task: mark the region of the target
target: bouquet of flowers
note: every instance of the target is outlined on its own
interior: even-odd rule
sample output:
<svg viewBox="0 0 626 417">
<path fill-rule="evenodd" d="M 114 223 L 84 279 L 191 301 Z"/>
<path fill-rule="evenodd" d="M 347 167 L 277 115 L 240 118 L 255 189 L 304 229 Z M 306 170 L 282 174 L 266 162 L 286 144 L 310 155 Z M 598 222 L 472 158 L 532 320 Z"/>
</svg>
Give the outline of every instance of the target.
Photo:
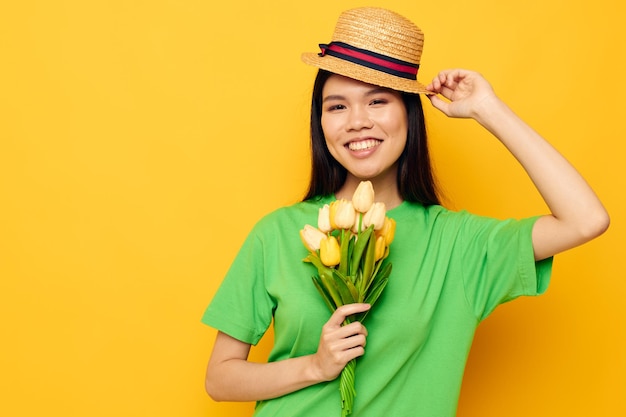
<svg viewBox="0 0 626 417">
<path fill-rule="evenodd" d="M 391 263 L 382 261 L 389 255 L 389 247 L 395 235 L 395 221 L 387 217 L 384 203 L 374 201 L 374 191 L 371 182 L 365 181 L 358 185 L 351 202 L 341 198 L 319 209 L 318 228 L 306 224 L 300 233 L 303 243 L 310 253 L 303 261 L 312 263 L 317 269 L 319 276 L 313 276 L 313 282 L 332 313 L 343 304 L 362 303 L 374 304 L 387 284 L 391 269 Z M 342 417 L 351 414 L 356 392 L 354 388 L 356 360 L 352 359 L 343 369 L 340 376 L 340 386 Z M 371 309 L 366 312 L 347 317 L 343 325 L 363 320 Z"/>
</svg>

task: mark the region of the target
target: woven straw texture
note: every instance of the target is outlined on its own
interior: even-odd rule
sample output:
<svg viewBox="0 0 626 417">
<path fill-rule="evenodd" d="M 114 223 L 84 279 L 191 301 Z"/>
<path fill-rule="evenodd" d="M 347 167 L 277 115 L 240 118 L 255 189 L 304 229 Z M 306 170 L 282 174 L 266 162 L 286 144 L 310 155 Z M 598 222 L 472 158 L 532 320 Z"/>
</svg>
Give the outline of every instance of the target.
<svg viewBox="0 0 626 417">
<path fill-rule="evenodd" d="M 381 8 L 357 8 L 343 12 L 338 19 L 332 39 L 333 42 L 342 42 L 358 48 L 374 52 L 414 64 L 420 64 L 424 41 L 424 34 L 414 23 L 397 13 Z M 421 83 L 362 66 L 342 59 L 327 55 L 321 57 L 316 53 L 303 53 L 302 58 L 303 62 L 332 72 L 372 84 L 412 93 L 429 93 Z"/>
</svg>

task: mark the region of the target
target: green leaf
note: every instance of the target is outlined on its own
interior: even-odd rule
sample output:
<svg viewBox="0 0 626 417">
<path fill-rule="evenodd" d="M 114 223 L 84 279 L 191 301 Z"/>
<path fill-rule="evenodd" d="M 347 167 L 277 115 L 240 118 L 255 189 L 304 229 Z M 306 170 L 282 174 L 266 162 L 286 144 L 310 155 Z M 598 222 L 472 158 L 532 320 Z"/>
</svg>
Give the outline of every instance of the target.
<svg viewBox="0 0 626 417">
<path fill-rule="evenodd" d="M 354 286 L 358 293 L 358 302 L 363 302 L 365 294 L 365 291 L 363 291 L 364 287 L 362 282 L 363 280 L 363 275 L 361 269 L 357 270 L 354 279 Z"/>
<path fill-rule="evenodd" d="M 388 282 L 388 277 L 377 281 L 375 286 L 373 286 L 371 290 L 367 296 L 365 300 L 365 302 L 373 306 L 382 292 Z"/>
<path fill-rule="evenodd" d="M 338 289 L 334 278 L 332 272 L 330 274 L 326 273 L 320 275 L 322 285 L 327 292 L 330 296 L 334 303 L 338 307 L 343 305 L 341 296 Z"/>
<path fill-rule="evenodd" d="M 354 236 L 351 236 L 348 241 L 349 242 L 348 255 L 348 260 L 346 263 L 348 267 L 348 269 L 346 272 L 346 276 L 352 277 L 353 276 L 355 271 L 351 268 L 351 260 L 354 252 L 355 240 Z"/>
<path fill-rule="evenodd" d="M 375 262 L 376 237 L 374 233 L 371 233 L 368 239 L 365 253 L 365 257 L 363 263 L 363 276 L 364 282 L 368 283 L 371 279 L 374 268 Z"/>
<path fill-rule="evenodd" d="M 345 276 L 349 273 L 348 269 L 349 265 L 349 256 L 350 238 L 346 238 L 346 236 L 349 232 L 343 229 L 341 231 L 341 242 L 340 247 L 341 251 L 339 269 Z"/>
<path fill-rule="evenodd" d="M 324 273 L 328 273 L 333 269 L 324 265 L 318 255 L 314 253 L 309 253 L 309 255 L 303 259 L 303 261 L 312 263 L 317 269 L 319 274 L 321 275 Z"/>
<path fill-rule="evenodd" d="M 332 298 L 329 293 L 325 290 L 320 278 L 313 275 L 312 279 L 314 284 L 318 291 L 321 295 L 324 301 L 332 313 L 336 310 L 336 307 L 333 302 Z"/>
<path fill-rule="evenodd" d="M 370 288 L 375 285 L 377 281 L 388 278 L 391 272 L 392 267 L 392 263 L 386 263 L 381 267 L 382 261 L 377 266 L 376 270 L 369 282 L 367 282 L 366 286 L 363 292 L 366 296 L 370 292 Z"/>
<path fill-rule="evenodd" d="M 388 282 L 392 267 L 391 268 L 391 263 L 387 263 L 375 274 L 368 287 L 364 298 L 363 302 L 367 303 L 373 306 L 383 291 Z M 356 316 L 356 320 L 363 322 L 371 309 L 363 313 L 361 313 Z"/>
<path fill-rule="evenodd" d="M 340 271 L 335 270 L 333 275 L 335 283 L 342 300 L 343 305 L 347 304 L 351 304 L 355 302 L 358 297 L 355 298 L 349 288 L 347 283 L 349 280 L 339 272 Z"/>
<path fill-rule="evenodd" d="M 388 278 L 377 281 L 377 284 L 373 287 L 371 292 L 369 293 L 364 302 L 369 304 L 372 306 L 374 305 L 384 289 L 388 282 Z M 371 309 L 367 311 L 358 314 L 356 320 L 360 322 L 364 321 Z"/>
<path fill-rule="evenodd" d="M 346 287 L 350 294 L 350 299 L 351 299 L 350 303 L 358 302 L 359 298 L 359 293 L 357 289 L 353 283 L 351 277 L 347 277 L 337 270 L 335 270 L 335 275 L 337 275 L 338 282 L 341 282 Z M 348 302 L 345 303 L 348 304 Z"/>
<path fill-rule="evenodd" d="M 360 264 L 363 253 L 369 241 L 369 238 L 373 231 L 373 225 L 371 225 L 362 232 L 358 234 L 358 238 L 354 246 L 354 250 L 352 254 L 350 270 L 354 275 L 354 271 L 356 271 Z"/>
<path fill-rule="evenodd" d="M 365 302 L 373 305 L 376 301 L 382 292 L 382 291 L 387 284 L 389 276 L 391 272 L 391 264 L 387 264 L 375 277 L 372 281 L 372 286 L 368 289 Z"/>
</svg>

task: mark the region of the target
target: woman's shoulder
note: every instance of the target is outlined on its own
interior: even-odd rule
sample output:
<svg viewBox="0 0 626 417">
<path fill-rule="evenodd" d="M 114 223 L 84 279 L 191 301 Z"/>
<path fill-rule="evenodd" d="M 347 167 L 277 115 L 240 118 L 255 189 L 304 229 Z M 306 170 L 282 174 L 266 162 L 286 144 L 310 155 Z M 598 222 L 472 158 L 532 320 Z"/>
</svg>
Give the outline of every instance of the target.
<svg viewBox="0 0 626 417">
<path fill-rule="evenodd" d="M 442 205 L 431 205 L 425 206 L 419 203 L 413 203 L 405 202 L 399 207 L 390 212 L 391 216 L 402 222 L 419 223 L 424 227 L 429 228 L 442 228 L 446 229 L 457 230 L 462 227 L 467 227 L 471 225 L 482 225 L 499 221 L 498 219 L 482 216 L 471 212 L 465 209 L 455 209 L 446 207 Z"/>
<path fill-rule="evenodd" d="M 318 216 L 319 208 L 333 200 L 331 197 L 321 197 L 313 199 L 298 202 L 275 209 L 264 215 L 255 225 L 255 230 L 259 231 L 274 230 L 278 227 L 282 229 L 287 228 L 291 229 L 294 225 L 301 229 L 306 224 L 316 225 Z"/>
<path fill-rule="evenodd" d="M 413 218 L 420 217 L 430 222 L 439 221 L 446 219 L 461 218 L 472 214 L 464 210 L 458 211 L 436 204 L 430 205 L 426 205 L 416 202 L 411 202 L 405 201 L 399 206 L 388 212 L 393 218 Z"/>
<path fill-rule="evenodd" d="M 523 217 L 519 218 L 511 217 L 496 217 L 475 213 L 466 209 L 455 209 L 449 208 L 439 205 L 433 205 L 424 208 L 424 221 L 433 228 L 438 228 L 451 231 L 455 233 L 487 233 L 491 231 L 523 229 L 532 226 L 539 216 Z"/>
</svg>

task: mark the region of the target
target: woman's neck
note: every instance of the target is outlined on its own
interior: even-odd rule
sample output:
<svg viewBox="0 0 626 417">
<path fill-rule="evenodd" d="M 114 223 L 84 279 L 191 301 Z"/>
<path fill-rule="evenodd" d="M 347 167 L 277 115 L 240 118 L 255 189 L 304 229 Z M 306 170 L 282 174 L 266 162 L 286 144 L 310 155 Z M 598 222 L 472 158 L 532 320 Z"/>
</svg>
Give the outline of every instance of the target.
<svg viewBox="0 0 626 417">
<path fill-rule="evenodd" d="M 374 189 L 376 202 L 381 202 L 385 203 L 386 209 L 389 210 L 396 207 L 402 203 L 403 201 L 398 189 L 397 183 L 394 176 L 393 181 L 386 180 L 379 178 L 370 179 Z M 357 187 L 362 180 L 348 174 L 345 182 L 338 192 L 336 194 L 336 199 L 342 199 L 351 200 L 354 193 Z"/>
</svg>

